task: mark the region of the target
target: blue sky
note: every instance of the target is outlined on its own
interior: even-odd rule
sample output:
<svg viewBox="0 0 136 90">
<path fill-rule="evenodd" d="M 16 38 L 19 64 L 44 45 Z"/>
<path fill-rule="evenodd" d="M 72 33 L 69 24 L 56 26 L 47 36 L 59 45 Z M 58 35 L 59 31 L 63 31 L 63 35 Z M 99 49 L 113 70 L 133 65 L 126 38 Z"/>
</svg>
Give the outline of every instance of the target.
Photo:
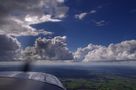
<svg viewBox="0 0 136 90">
<path fill-rule="evenodd" d="M 68 48 L 73 51 L 80 47 L 84 47 L 88 45 L 90 43 L 101 45 L 108 45 L 111 43 L 118 43 L 122 41 L 127 40 L 136 39 L 136 1 L 134 0 L 65 0 L 65 5 L 69 7 L 69 11 L 67 13 L 66 17 L 60 22 L 48 22 L 42 23 L 35 25 L 32 26 L 35 28 L 40 29 L 44 29 L 48 31 L 54 32 L 54 36 L 59 35 L 63 36 L 67 36 Z M 24 43 L 24 47 L 26 45 L 32 45 L 35 38 L 33 37 L 20 37 L 19 40 L 20 40 Z M 82 13 L 88 13 L 94 10 L 96 12 L 91 14 L 91 13 L 86 15 L 81 21 L 74 16 Z M 101 25 L 96 25 L 98 24 L 103 24 Z"/>
</svg>

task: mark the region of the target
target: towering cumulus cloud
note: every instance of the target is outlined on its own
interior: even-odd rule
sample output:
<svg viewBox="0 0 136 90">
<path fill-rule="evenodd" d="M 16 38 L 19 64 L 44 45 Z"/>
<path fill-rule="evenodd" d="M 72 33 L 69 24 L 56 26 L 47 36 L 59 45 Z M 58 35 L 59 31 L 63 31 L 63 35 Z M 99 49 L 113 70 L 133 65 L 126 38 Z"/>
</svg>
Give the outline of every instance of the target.
<svg viewBox="0 0 136 90">
<path fill-rule="evenodd" d="M 120 43 L 116 44 L 110 44 L 107 48 L 106 46 L 96 45 L 90 44 L 86 47 L 84 48 L 80 48 L 74 53 L 74 57 L 76 61 L 81 61 L 85 62 L 94 61 L 103 60 L 101 61 L 106 60 L 135 60 L 136 58 L 136 40 L 132 40 L 128 41 L 124 41 Z"/>
<path fill-rule="evenodd" d="M 69 8 L 68 7 L 64 5 L 64 0 L 0 0 L 0 42 L 1 40 L 0 47 L 0 58 L 1 60 L 24 59 L 24 57 L 22 56 L 29 56 L 36 57 L 36 59 L 40 58 L 41 59 L 66 59 L 67 56 L 69 56 L 68 60 L 69 59 L 73 56 L 72 55 L 65 46 L 66 46 L 64 40 L 65 42 L 65 37 L 56 37 L 52 39 L 40 39 L 40 38 L 36 40 L 34 47 L 27 47 L 23 52 L 20 48 L 21 45 L 20 44 L 15 37 L 18 36 L 30 36 L 42 34 L 47 35 L 53 34 L 50 32 L 43 30 L 38 30 L 30 26 L 33 24 L 36 24 L 44 22 L 59 22 L 65 17 L 67 12 Z M 20 55 L 16 54 L 20 52 L 21 52 Z M 23 53 L 23 55 L 22 55 L 21 53 Z"/>
<path fill-rule="evenodd" d="M 18 58 L 18 54 L 20 53 L 18 53 L 20 50 L 20 44 L 16 39 L 16 38 L 6 35 L 0 35 L 0 60 L 4 60 L 2 61 L 7 60 L 16 60 Z"/>
<path fill-rule="evenodd" d="M 39 32 L 30 26 L 30 24 L 34 24 L 44 22 L 50 21 L 52 22 L 56 22 L 61 21 L 61 18 L 64 18 L 67 11 L 68 11 L 68 7 L 66 7 L 63 3 L 65 2 L 62 0 L 0 0 L 0 34 L 11 34 L 15 36 L 22 35 L 37 35 Z M 44 34 L 48 34 L 48 33 L 43 31 Z"/>
<path fill-rule="evenodd" d="M 34 59 L 39 60 L 69 60 L 73 59 L 73 55 L 72 54 L 68 49 L 66 46 L 67 46 L 66 42 L 66 38 L 65 36 L 61 37 L 59 36 L 57 36 L 51 39 L 42 38 L 44 39 L 40 38 L 39 38 L 35 41 L 35 45 L 32 47 L 28 47 L 22 52 L 22 56 L 26 58 L 24 59 L 31 59 L 36 60 Z"/>
</svg>

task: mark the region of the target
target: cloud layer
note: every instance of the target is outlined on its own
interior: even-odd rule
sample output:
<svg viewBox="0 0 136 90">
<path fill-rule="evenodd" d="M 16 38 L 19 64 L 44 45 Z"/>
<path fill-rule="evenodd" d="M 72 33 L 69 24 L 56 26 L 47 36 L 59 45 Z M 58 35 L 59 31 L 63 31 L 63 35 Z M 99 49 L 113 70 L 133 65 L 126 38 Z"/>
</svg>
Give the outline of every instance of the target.
<svg viewBox="0 0 136 90">
<path fill-rule="evenodd" d="M 85 48 L 81 48 L 77 49 L 77 50 L 74 54 L 75 61 L 87 62 L 94 61 L 99 61 L 103 60 L 101 61 L 110 60 L 136 60 L 136 40 L 131 40 L 129 41 L 124 41 L 120 43 L 116 44 L 110 44 L 110 45 L 106 47 L 107 46 L 96 45 L 90 44 L 86 47 Z"/>
<path fill-rule="evenodd" d="M 38 23 L 51 21 L 52 22 L 56 22 L 61 21 L 61 18 L 65 17 L 66 12 L 68 11 L 68 7 L 67 7 L 63 4 L 64 2 L 64 0 L 1 0 L 0 3 L 0 34 L 11 34 L 16 36 L 21 35 L 37 35 L 39 32 L 35 30 L 35 29 L 28 25 L 33 24 L 34 24 Z M 44 32 L 43 32 L 44 34 L 46 33 Z M 46 34 L 48 34 L 47 32 Z"/>
<path fill-rule="evenodd" d="M 82 62 L 101 61 L 108 61 L 113 60 L 111 61 L 122 60 L 136 60 L 136 40 L 132 40 L 124 41 L 120 43 L 116 44 L 111 44 L 106 47 L 107 46 L 89 44 L 87 47 L 82 48 L 78 48 L 77 51 L 72 53 L 67 47 L 66 38 L 66 36 L 60 37 L 62 36 L 57 36 L 51 39 L 43 38 L 37 38 L 34 45 L 35 46 L 27 47 L 23 50 L 20 44 L 15 37 L 8 35 L 0 35 L 0 43 L 1 41 L 0 48 L 0 60 L 54 60 L 73 60 L 78 62 Z"/>
<path fill-rule="evenodd" d="M 44 39 L 40 38 L 39 38 L 35 41 L 35 45 L 32 47 L 28 47 L 24 50 L 22 52 L 22 58 L 25 59 L 40 60 L 71 60 L 73 59 L 73 55 L 72 54 L 68 49 L 66 46 L 67 46 L 66 42 L 66 38 L 65 36 L 61 37 L 59 36 L 57 36 L 51 39 L 42 38 Z"/>
</svg>

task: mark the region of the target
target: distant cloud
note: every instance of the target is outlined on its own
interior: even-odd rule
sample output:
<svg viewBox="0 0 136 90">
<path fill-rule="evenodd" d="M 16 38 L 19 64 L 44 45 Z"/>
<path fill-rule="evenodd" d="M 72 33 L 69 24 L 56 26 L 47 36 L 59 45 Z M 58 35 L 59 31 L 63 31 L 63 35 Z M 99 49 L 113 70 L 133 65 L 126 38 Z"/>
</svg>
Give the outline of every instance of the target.
<svg viewBox="0 0 136 90">
<path fill-rule="evenodd" d="M 136 13 L 136 9 L 133 9 L 129 12 L 132 13 Z"/>
<path fill-rule="evenodd" d="M 35 45 L 32 47 L 28 47 L 24 50 L 22 52 L 22 56 L 21 54 L 22 59 L 26 59 L 39 60 L 72 60 L 73 58 L 72 52 L 70 52 L 66 46 L 67 46 L 66 41 L 66 36 L 60 37 L 61 36 L 57 36 L 51 39 L 42 38 L 44 39 L 40 38 L 39 38 L 35 41 Z"/>
<path fill-rule="evenodd" d="M 93 23 L 97 26 L 104 26 L 108 24 L 105 20 L 95 21 L 97 20 L 92 20 Z"/>
<path fill-rule="evenodd" d="M 73 52 L 73 53 L 67 48 L 66 37 L 67 36 L 60 37 L 62 36 L 57 36 L 51 39 L 43 38 L 37 38 L 34 45 L 33 46 L 29 46 L 24 49 L 21 49 L 21 45 L 15 37 L 8 35 L 0 35 L 0 60 L 38 60 L 61 61 L 68 60 L 72 62 L 72 61 L 85 62 L 98 61 L 121 60 L 136 60 L 136 40 L 133 40 L 123 41 L 119 43 L 115 44 L 110 44 L 109 46 L 105 46 L 99 45 L 90 44 L 86 47 L 82 48 L 78 48 L 77 51 Z"/>
<path fill-rule="evenodd" d="M 86 17 L 88 13 L 84 12 L 85 13 L 82 13 L 75 15 L 75 18 L 81 20 Z"/>
<path fill-rule="evenodd" d="M 60 3 L 64 3 L 65 0 L 56 0 Z"/>
<path fill-rule="evenodd" d="M 136 60 L 136 40 L 130 40 L 128 41 L 124 41 L 120 43 L 116 44 L 110 44 L 107 48 L 106 46 L 96 45 L 90 44 L 86 47 L 85 48 L 81 48 L 77 49 L 77 50 L 74 54 L 75 61 L 84 62 L 98 61 L 101 60 L 99 61 L 108 60 L 116 60 L 114 61 L 119 60 Z"/>
<path fill-rule="evenodd" d="M 0 61 L 3 60 L 3 61 L 6 60 L 15 60 L 19 57 L 17 57 L 19 53 L 20 47 L 21 47 L 19 41 L 18 43 L 17 39 L 11 36 L 5 35 L 0 35 Z"/>
<path fill-rule="evenodd" d="M 35 24 L 43 22 L 49 22 L 47 21 L 53 22 L 57 22 L 61 21 L 62 18 L 64 18 L 69 8 L 68 7 L 64 5 L 64 0 L 2 0 L 0 3 L 0 34 L 11 34 L 16 36 L 21 35 L 29 35 L 38 34 L 35 29 L 30 26 L 30 24 Z"/>
<path fill-rule="evenodd" d="M 103 5 L 100 5 L 96 8 L 101 9 L 103 8 Z"/>
<path fill-rule="evenodd" d="M 93 14 L 97 12 L 96 10 L 92 10 L 91 9 L 90 14 Z"/>
<path fill-rule="evenodd" d="M 75 15 L 75 18 L 80 20 L 84 19 L 87 15 L 95 14 L 96 12 L 96 10 L 91 10 L 90 12 L 86 12 L 80 13 Z"/>
</svg>

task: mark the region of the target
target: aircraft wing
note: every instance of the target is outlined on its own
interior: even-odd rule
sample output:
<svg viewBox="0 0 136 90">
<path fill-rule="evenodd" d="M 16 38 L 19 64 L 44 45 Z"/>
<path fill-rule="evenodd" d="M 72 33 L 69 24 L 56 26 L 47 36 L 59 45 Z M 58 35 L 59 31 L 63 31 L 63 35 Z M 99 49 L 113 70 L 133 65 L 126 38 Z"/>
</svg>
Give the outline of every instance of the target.
<svg viewBox="0 0 136 90">
<path fill-rule="evenodd" d="M 57 77 L 53 76 L 54 75 L 44 73 L 36 72 L 0 72 L 0 90 L 65 90 L 65 89 L 62 84 Z"/>
</svg>

